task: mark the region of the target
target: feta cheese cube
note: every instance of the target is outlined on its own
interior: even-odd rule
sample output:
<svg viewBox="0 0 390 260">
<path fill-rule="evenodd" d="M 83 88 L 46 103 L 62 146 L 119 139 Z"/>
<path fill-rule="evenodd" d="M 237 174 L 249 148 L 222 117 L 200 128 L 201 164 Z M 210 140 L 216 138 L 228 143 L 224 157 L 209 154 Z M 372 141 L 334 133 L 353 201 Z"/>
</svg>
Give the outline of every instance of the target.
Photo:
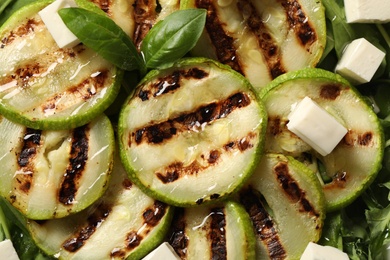
<svg viewBox="0 0 390 260">
<path fill-rule="evenodd" d="M 346 19 L 348 23 L 383 23 L 390 22 L 390 0 L 344 0 Z"/>
<path fill-rule="evenodd" d="M 322 246 L 312 242 L 309 242 L 309 243 L 301 257 L 300 260 L 349 260 L 349 258 L 347 254 L 336 248 L 329 246 Z"/>
<path fill-rule="evenodd" d="M 297 104 L 288 117 L 289 121 L 287 124 L 287 128 L 294 133 L 314 149 L 322 155 L 325 156 L 330 153 L 347 133 L 347 129 L 342 125 L 331 115 L 327 111 L 321 107 L 310 98 L 306 96 L 302 101 Z"/>
<path fill-rule="evenodd" d="M 14 248 L 11 240 L 7 239 L 5 240 L 0 242 L 0 259 L 13 260 L 19 260 L 19 258 Z"/>
<path fill-rule="evenodd" d="M 57 44 L 61 48 L 71 48 L 75 46 L 80 43 L 80 40 L 70 31 L 61 18 L 58 13 L 58 10 L 63 9 L 61 8 L 77 7 L 76 3 L 72 0 L 56 0 L 50 4 L 43 9 L 38 13 L 45 24 L 48 30 Z"/>
<path fill-rule="evenodd" d="M 145 260 L 158 260 L 162 259 L 167 260 L 180 260 L 180 258 L 176 253 L 169 243 L 165 242 L 158 247 L 142 259 Z"/>
<path fill-rule="evenodd" d="M 351 42 L 345 49 L 335 69 L 335 72 L 341 75 L 354 84 L 361 84 L 369 82 L 372 78 L 379 67 L 381 63 L 385 56 L 385 53 L 363 38 L 359 38 Z"/>
</svg>

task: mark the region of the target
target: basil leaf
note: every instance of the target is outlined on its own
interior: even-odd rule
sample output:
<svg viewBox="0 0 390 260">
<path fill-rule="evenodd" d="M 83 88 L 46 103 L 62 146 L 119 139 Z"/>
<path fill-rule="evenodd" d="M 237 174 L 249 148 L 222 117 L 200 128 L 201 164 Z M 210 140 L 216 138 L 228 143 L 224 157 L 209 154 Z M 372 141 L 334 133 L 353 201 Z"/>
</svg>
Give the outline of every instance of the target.
<svg viewBox="0 0 390 260">
<path fill-rule="evenodd" d="M 202 9 L 187 9 L 185 10 L 178 10 L 169 15 L 163 20 L 158 22 L 153 26 L 144 39 L 141 45 L 141 52 L 143 53 L 147 68 L 159 68 L 164 66 L 168 66 L 183 56 L 194 47 L 196 43 L 203 31 L 206 19 L 206 10 Z"/>
<path fill-rule="evenodd" d="M 58 12 L 66 25 L 80 40 L 84 44 L 95 51 L 104 58 L 123 70 L 139 70 L 144 73 L 146 69 L 144 61 L 129 36 L 112 20 L 108 17 L 82 8 L 64 8 Z"/>
</svg>

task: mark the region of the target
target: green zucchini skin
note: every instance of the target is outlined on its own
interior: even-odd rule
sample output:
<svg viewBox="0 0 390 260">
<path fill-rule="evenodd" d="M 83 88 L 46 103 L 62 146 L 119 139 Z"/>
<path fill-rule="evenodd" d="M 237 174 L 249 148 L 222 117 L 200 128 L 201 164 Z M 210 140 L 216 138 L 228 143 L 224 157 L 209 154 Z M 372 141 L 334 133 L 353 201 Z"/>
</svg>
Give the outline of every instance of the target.
<svg viewBox="0 0 390 260">
<path fill-rule="evenodd" d="M 252 260 L 256 259 L 255 248 L 255 243 L 256 239 L 249 216 L 241 204 L 232 200 L 228 200 L 223 202 L 211 205 L 186 208 L 176 208 L 174 217 L 171 228 L 171 232 L 168 235 L 168 241 L 172 246 L 181 259 L 185 259 L 189 260 L 194 259 L 227 259 L 236 260 L 243 259 Z"/>
<path fill-rule="evenodd" d="M 325 198 L 319 181 L 314 171 L 311 170 L 302 163 L 289 156 L 267 153 L 262 159 L 255 172 L 238 194 L 237 199 L 244 207 L 250 216 L 256 236 L 256 259 L 299 259 L 309 242 L 316 242 L 320 239 L 324 223 L 326 213 Z"/>
<path fill-rule="evenodd" d="M 245 76 L 258 91 L 276 77 L 286 72 L 315 67 L 320 60 L 326 44 L 326 31 L 325 10 L 321 1 L 305 0 L 282 1 L 256 0 L 258 1 L 238 0 L 206 1 L 201 0 L 183 0 L 180 8 L 203 8 L 208 11 L 204 33 L 191 53 L 195 56 L 212 58 L 230 66 Z"/>
<path fill-rule="evenodd" d="M 86 124 L 100 114 L 111 105 L 119 91 L 123 76 L 123 72 L 82 44 L 69 48 L 60 49 L 57 45 L 38 14 L 37 13 L 53 1 L 37 1 L 23 7 L 13 14 L 0 28 L 0 37 L 2 41 L 0 51 L 0 61 L 2 65 L 0 69 L 0 113 L 9 119 L 34 129 L 55 130 L 72 129 Z"/>
<path fill-rule="evenodd" d="M 28 220 L 27 227 L 35 242 L 41 249 L 49 255 L 59 259 L 141 259 L 161 243 L 168 232 L 173 214 L 173 207 L 153 199 L 146 195 L 128 179 L 127 174 L 122 165 L 118 156 L 116 154 L 111 180 L 105 193 L 101 198 L 85 210 L 63 218 L 44 221 Z"/>
<path fill-rule="evenodd" d="M 121 157 L 132 181 L 144 190 L 148 195 L 175 206 L 192 206 L 211 202 L 221 199 L 238 190 L 246 179 L 250 176 L 262 153 L 267 116 L 261 102 L 246 79 L 228 67 L 212 60 L 201 58 L 187 58 L 178 62 L 171 68 L 159 71 L 151 71 L 138 86 L 134 95 L 125 102 L 119 117 L 118 128 L 120 151 Z"/>
<path fill-rule="evenodd" d="M 333 211 L 339 209 L 351 203 L 372 183 L 381 167 L 384 149 L 384 139 L 382 127 L 377 116 L 356 89 L 347 81 L 340 76 L 331 72 L 315 68 L 292 72 L 282 75 L 270 83 L 260 94 L 265 104 L 269 117 L 265 149 L 267 152 L 280 153 L 298 158 L 310 158 L 305 162 L 316 171 L 320 173 L 319 164 L 323 165 L 326 178 L 331 180 L 323 182 L 323 189 L 327 202 L 327 211 Z M 329 155 L 321 156 L 299 138 L 287 129 L 288 118 L 287 117 L 291 110 L 291 106 L 302 100 L 305 96 L 309 97 L 337 119 L 348 131 L 346 135 Z"/>
<path fill-rule="evenodd" d="M 3 135 L 0 141 L 1 164 L 3 169 L 0 174 L 0 195 L 4 197 L 25 216 L 31 219 L 43 219 L 60 218 L 83 210 L 101 197 L 107 187 L 111 174 L 115 142 L 114 132 L 110 121 L 106 116 L 102 115 L 88 124 L 71 130 L 39 130 L 30 128 L 14 123 L 3 117 L 0 120 L 0 130 Z"/>
</svg>

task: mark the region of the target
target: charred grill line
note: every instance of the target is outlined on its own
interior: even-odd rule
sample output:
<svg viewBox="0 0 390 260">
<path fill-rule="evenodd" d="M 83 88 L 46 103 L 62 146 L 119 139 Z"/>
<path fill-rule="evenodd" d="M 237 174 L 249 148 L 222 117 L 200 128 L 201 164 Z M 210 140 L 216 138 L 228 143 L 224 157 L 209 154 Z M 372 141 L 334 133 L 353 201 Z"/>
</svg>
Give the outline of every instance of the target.
<svg viewBox="0 0 390 260">
<path fill-rule="evenodd" d="M 171 183 L 177 180 L 186 175 L 193 175 L 198 173 L 219 162 L 219 160 L 223 151 L 227 152 L 240 151 L 242 152 L 253 147 L 251 140 L 257 136 L 253 133 L 249 133 L 248 135 L 238 140 L 229 142 L 228 144 L 222 146 L 222 148 L 218 150 L 216 149 L 210 151 L 208 157 L 202 155 L 201 158 L 206 161 L 202 163 L 195 161 L 190 164 L 186 166 L 181 162 L 175 162 L 167 166 L 162 170 L 155 173 L 158 179 L 164 183 L 164 184 Z M 210 198 L 212 199 L 216 199 L 221 195 L 217 194 L 213 194 Z M 199 204 L 203 203 L 201 201 Z"/>
<path fill-rule="evenodd" d="M 141 128 L 130 133 L 129 140 L 129 147 L 132 143 L 141 144 L 144 140 L 150 144 L 160 144 L 166 140 L 170 139 L 177 134 L 186 131 L 196 130 L 205 124 L 209 124 L 213 121 L 226 117 L 236 109 L 248 106 L 252 100 L 244 93 L 236 93 L 225 99 L 202 106 L 195 110 L 195 112 L 183 114 L 175 118 L 159 123 Z"/>
<path fill-rule="evenodd" d="M 86 242 L 95 232 L 98 227 L 101 223 L 105 221 L 109 215 L 111 211 L 111 207 L 107 205 L 101 204 L 96 210 L 87 220 L 87 224 L 84 227 L 80 228 L 76 235 L 68 239 L 63 243 L 62 247 L 66 250 L 73 253 L 80 249 Z"/>
<path fill-rule="evenodd" d="M 98 6 L 99 6 L 100 9 L 106 13 L 109 14 L 110 10 L 110 8 L 111 4 L 112 4 L 110 0 L 90 0 L 94 3 Z"/>
<path fill-rule="evenodd" d="M 29 128 L 27 128 L 24 135 L 22 148 L 18 158 L 19 171 L 25 174 L 19 174 L 15 177 L 16 183 L 17 181 L 18 190 L 22 191 L 26 193 L 30 190 L 33 179 L 34 169 L 34 165 L 33 161 L 37 153 L 37 149 L 39 146 L 41 141 L 41 137 L 42 131 Z"/>
<path fill-rule="evenodd" d="M 64 175 L 61 186 L 59 192 L 59 201 L 65 205 L 70 205 L 74 202 L 75 196 L 77 192 L 78 186 L 78 182 L 83 174 L 88 157 L 89 142 L 88 138 L 87 133 L 89 129 L 88 125 L 87 125 L 74 129 L 72 140 L 70 155 L 69 164 Z"/>
<path fill-rule="evenodd" d="M 171 234 L 169 238 L 169 242 L 170 244 L 181 259 L 185 259 L 186 257 L 187 249 L 189 241 L 189 240 L 185 233 L 186 226 L 185 217 L 185 209 L 183 208 L 176 208 L 175 211 L 174 220 L 172 225 L 171 228 L 172 229 Z"/>
<path fill-rule="evenodd" d="M 190 79 L 202 79 L 208 76 L 207 72 L 199 68 L 191 68 L 187 70 L 175 70 L 169 75 L 159 78 L 156 83 L 152 84 L 151 85 L 150 89 L 143 88 L 139 91 L 138 96 L 142 101 L 146 101 L 150 99 L 150 95 L 157 97 L 174 91 L 180 88 L 180 84 L 183 78 Z"/>
<path fill-rule="evenodd" d="M 35 28 L 38 26 L 43 24 L 43 22 L 32 19 L 28 19 L 26 22 L 14 30 L 9 33 L 7 37 L 6 35 L 1 41 L 0 48 L 4 48 L 7 45 L 12 43 L 16 38 L 20 37 L 24 37 L 28 35 L 30 33 L 34 32 Z"/>
<path fill-rule="evenodd" d="M 249 187 L 242 190 L 239 197 L 241 202 L 245 208 L 249 215 L 252 221 L 256 236 L 260 240 L 261 240 L 266 247 L 268 251 L 270 258 L 275 259 L 284 259 L 286 256 L 286 251 L 281 243 L 280 238 L 277 231 L 274 226 L 274 222 L 264 207 L 261 201 L 260 196 L 256 191 Z"/>
<path fill-rule="evenodd" d="M 287 195 L 290 200 L 294 203 L 299 203 L 300 208 L 298 209 L 302 212 L 306 212 L 314 216 L 318 217 L 319 215 L 311 204 L 309 200 L 307 200 L 305 191 L 301 189 L 294 179 L 290 175 L 288 167 L 286 163 L 278 163 L 274 168 L 274 172 L 280 185 L 283 189 Z"/>
<path fill-rule="evenodd" d="M 257 12 L 255 6 L 248 0 L 240 0 L 236 3 L 240 12 L 249 15 L 245 22 L 251 31 L 257 38 L 258 44 L 262 52 L 269 69 L 272 78 L 275 78 L 280 75 L 286 72 L 281 63 L 281 53 L 279 47 L 274 40 L 268 31 L 262 20 L 260 15 Z"/>
<path fill-rule="evenodd" d="M 211 243 L 211 259 L 227 259 L 227 254 L 226 231 L 226 217 L 223 208 L 213 208 L 211 216 L 210 227 L 208 235 Z"/>
<path fill-rule="evenodd" d="M 74 102 L 78 102 L 81 98 L 83 102 L 88 101 L 101 91 L 105 85 L 105 81 L 109 76 L 109 72 L 106 70 L 102 70 L 97 76 L 93 77 L 89 77 L 85 79 L 76 85 L 70 86 L 69 85 L 68 89 L 61 93 L 57 93 L 53 96 L 47 99 L 41 106 L 41 110 L 44 112 L 50 110 L 54 110 L 57 112 L 61 112 L 61 110 L 66 109 L 71 105 L 69 102 L 61 107 L 61 105 L 58 105 L 58 102 L 62 97 L 67 96 L 67 97 L 72 96 L 74 97 Z"/>
<path fill-rule="evenodd" d="M 289 24 L 290 28 L 292 28 L 303 46 L 309 49 L 309 46 L 313 44 L 317 40 L 317 36 L 315 30 L 311 26 L 305 13 L 300 4 L 297 0 L 279 0 L 281 4 L 285 10 Z"/>
<path fill-rule="evenodd" d="M 217 12 L 212 0 L 197 0 L 195 4 L 198 8 L 203 8 L 207 10 L 206 24 L 205 27 L 216 50 L 216 53 L 219 61 L 230 66 L 230 67 L 239 72 L 242 73 L 238 58 L 236 55 L 236 49 L 234 45 L 234 38 L 230 36 L 225 32 L 221 22 L 218 17 Z"/>
<path fill-rule="evenodd" d="M 135 0 L 133 5 L 134 9 L 134 14 L 135 28 L 134 33 L 133 40 L 138 50 L 139 50 L 142 42 L 146 35 L 155 23 L 157 14 L 156 13 L 156 1 L 144 0 Z"/>
<path fill-rule="evenodd" d="M 111 258 L 120 258 L 125 256 L 128 254 L 125 252 L 130 252 L 140 245 L 145 236 L 156 226 L 160 223 L 161 219 L 165 216 L 167 209 L 168 205 L 164 203 L 159 201 L 155 201 L 153 205 L 145 210 L 142 215 L 143 219 L 144 219 L 144 223 L 139 227 L 143 228 L 139 230 L 132 230 L 128 232 L 124 242 L 126 247 L 122 248 L 117 248 L 110 253 Z"/>
</svg>

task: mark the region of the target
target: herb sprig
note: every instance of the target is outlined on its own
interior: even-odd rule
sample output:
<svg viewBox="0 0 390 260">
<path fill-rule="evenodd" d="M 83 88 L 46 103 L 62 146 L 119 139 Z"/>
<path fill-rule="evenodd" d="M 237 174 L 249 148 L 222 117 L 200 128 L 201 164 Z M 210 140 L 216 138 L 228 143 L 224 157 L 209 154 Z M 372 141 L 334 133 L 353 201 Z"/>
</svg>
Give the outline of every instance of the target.
<svg viewBox="0 0 390 260">
<path fill-rule="evenodd" d="M 118 67 L 126 71 L 138 70 L 142 75 L 146 74 L 147 69 L 155 69 L 168 66 L 183 56 L 194 47 L 202 32 L 204 27 L 206 16 L 206 10 L 202 9 L 189 9 L 176 11 L 154 25 L 143 40 L 140 53 L 131 39 L 113 20 L 106 16 L 81 8 L 65 8 L 59 10 L 59 14 L 69 29 L 79 38 L 81 42 Z"/>
</svg>

